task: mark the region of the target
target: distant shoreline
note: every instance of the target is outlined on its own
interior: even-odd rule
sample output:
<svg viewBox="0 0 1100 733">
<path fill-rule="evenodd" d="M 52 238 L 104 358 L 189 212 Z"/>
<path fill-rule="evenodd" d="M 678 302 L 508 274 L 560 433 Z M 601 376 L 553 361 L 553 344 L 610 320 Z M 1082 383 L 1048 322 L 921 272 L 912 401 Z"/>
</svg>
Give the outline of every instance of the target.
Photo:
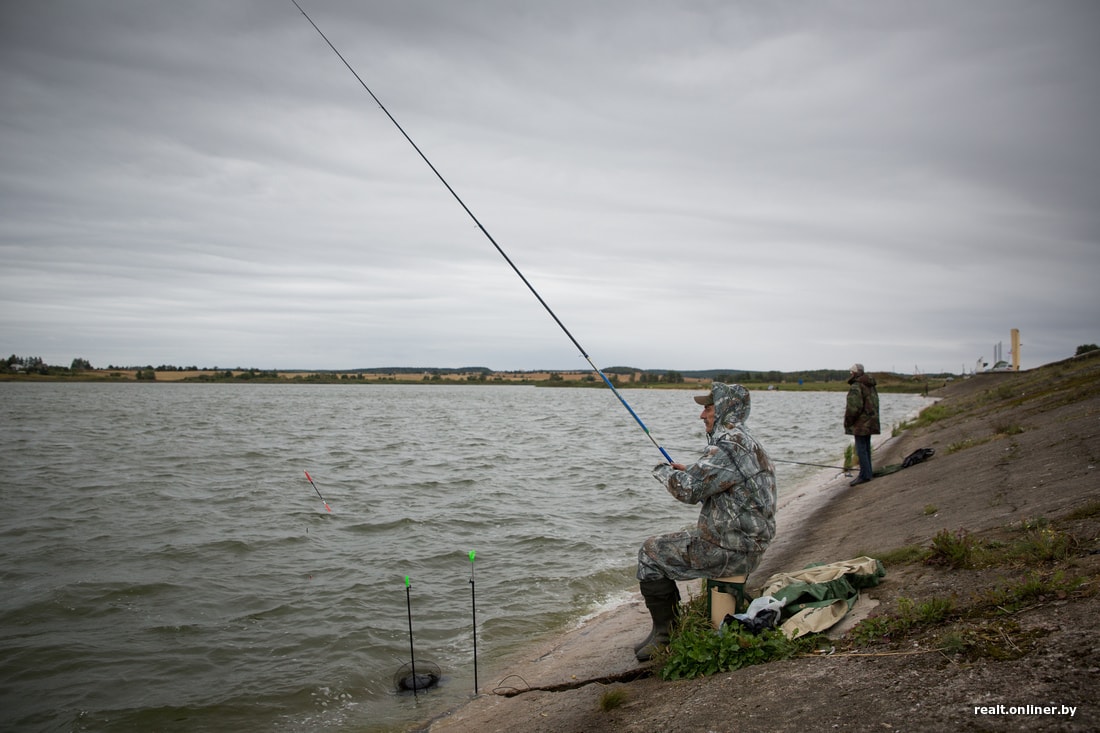
<svg viewBox="0 0 1100 733">
<path fill-rule="evenodd" d="M 0 373 L 0 382 L 70 382 L 131 383 L 144 382 L 210 384 L 242 383 L 277 384 L 416 385 L 527 386 L 554 388 L 607 388 L 602 379 L 591 371 L 469 372 L 433 370 L 411 373 L 350 371 L 266 371 L 237 369 L 213 370 L 93 369 L 60 374 Z M 631 374 L 607 374 L 616 389 L 706 389 L 713 380 L 709 377 L 682 376 L 676 381 L 657 381 L 653 374 L 643 377 L 642 371 Z M 738 381 L 751 391 L 846 391 L 849 385 L 844 380 L 810 381 L 781 379 L 771 381 Z M 918 393 L 944 386 L 944 379 L 931 379 L 887 373 L 876 373 L 879 391 L 890 393 Z"/>
</svg>

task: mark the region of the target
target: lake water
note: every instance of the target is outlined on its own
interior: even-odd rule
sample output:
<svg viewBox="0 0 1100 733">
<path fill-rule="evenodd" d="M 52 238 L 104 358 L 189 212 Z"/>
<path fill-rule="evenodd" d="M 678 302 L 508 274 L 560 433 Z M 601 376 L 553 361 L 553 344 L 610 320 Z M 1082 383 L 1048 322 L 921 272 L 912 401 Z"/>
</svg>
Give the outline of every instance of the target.
<svg viewBox="0 0 1100 733">
<path fill-rule="evenodd" d="M 649 474 L 661 455 L 609 390 L 484 386 L 0 383 L 2 453 L 0 539 L 0 729 L 15 731 L 374 731 L 428 719 L 469 699 L 474 689 L 471 589 L 475 589 L 480 692 L 495 686 L 483 670 L 542 635 L 556 633 L 636 590 L 633 561 L 644 537 L 693 524 L 698 508 L 677 504 Z M 775 459 L 839 465 L 848 439 L 840 426 L 845 393 L 754 392 L 749 428 Z M 624 390 L 623 395 L 675 461 L 690 463 L 705 441 L 691 392 Z M 444 674 L 441 686 L 416 696 L 394 692 L 394 675 L 410 659 L 409 613 L 418 668 L 437 663 Z M 917 395 L 882 395 L 884 432 L 927 403 Z M 821 469 L 779 463 L 780 494 Z M 332 509 L 330 514 L 304 476 L 307 470 Z"/>
</svg>

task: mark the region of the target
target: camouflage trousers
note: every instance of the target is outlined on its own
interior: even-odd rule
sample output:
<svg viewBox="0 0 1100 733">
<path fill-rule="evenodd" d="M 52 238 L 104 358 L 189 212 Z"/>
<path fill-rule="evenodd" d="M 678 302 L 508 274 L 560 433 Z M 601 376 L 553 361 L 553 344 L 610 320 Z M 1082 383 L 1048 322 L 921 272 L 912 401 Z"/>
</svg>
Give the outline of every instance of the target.
<svg viewBox="0 0 1100 733">
<path fill-rule="evenodd" d="M 647 538 L 638 553 L 637 576 L 638 581 L 648 581 L 661 579 L 684 580 L 699 578 L 714 578 L 747 575 L 759 564 L 762 553 L 748 553 L 725 549 L 704 540 L 690 530 Z"/>
</svg>

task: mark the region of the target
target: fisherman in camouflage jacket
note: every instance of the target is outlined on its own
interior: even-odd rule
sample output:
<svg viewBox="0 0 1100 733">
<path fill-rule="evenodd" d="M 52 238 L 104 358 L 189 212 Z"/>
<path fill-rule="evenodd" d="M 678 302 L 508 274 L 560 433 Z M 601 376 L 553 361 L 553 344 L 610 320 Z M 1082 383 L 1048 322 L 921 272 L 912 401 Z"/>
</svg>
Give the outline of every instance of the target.
<svg viewBox="0 0 1100 733">
<path fill-rule="evenodd" d="M 846 434 L 854 436 L 855 451 L 860 465 L 859 475 L 849 484 L 854 486 L 870 481 L 873 476 L 871 449 L 871 436 L 880 434 L 879 400 L 875 378 L 866 373 L 862 364 L 856 362 L 850 368 L 849 390 L 846 401 L 844 424 Z"/>
<path fill-rule="evenodd" d="M 639 552 L 637 574 L 641 591 L 654 625 L 648 637 L 634 648 L 638 659 L 645 662 L 659 646 L 668 643 L 668 630 L 680 600 L 675 580 L 746 575 L 754 570 L 775 532 L 776 484 L 773 463 L 743 424 L 750 412 L 749 391 L 740 385 L 715 382 L 709 394 L 694 397 L 704 408 L 700 416 L 706 427 L 708 447 L 692 466 L 674 463 L 657 465 L 653 474 L 679 502 L 702 505 L 696 529 L 647 538 Z"/>
</svg>

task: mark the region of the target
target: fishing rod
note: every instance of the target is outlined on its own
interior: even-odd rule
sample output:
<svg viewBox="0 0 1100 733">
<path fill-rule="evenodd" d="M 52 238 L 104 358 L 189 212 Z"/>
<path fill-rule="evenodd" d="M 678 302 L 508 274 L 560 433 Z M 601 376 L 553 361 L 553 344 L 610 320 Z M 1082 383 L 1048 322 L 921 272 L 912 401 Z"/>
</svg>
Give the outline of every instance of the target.
<svg viewBox="0 0 1100 733">
<path fill-rule="evenodd" d="M 502 248 L 404 129 L 339 51 L 299 4 L 296 0 L 291 1 L 318 33 L 400 132 L 489 241 L 558 325 L 588 363 L 593 371 L 601 377 L 604 383 L 614 394 L 666 460 L 670 464 L 674 462 L 670 456 L 651 434 L 648 428 L 605 374 L 595 365 L 590 356 Z"/>
</svg>

